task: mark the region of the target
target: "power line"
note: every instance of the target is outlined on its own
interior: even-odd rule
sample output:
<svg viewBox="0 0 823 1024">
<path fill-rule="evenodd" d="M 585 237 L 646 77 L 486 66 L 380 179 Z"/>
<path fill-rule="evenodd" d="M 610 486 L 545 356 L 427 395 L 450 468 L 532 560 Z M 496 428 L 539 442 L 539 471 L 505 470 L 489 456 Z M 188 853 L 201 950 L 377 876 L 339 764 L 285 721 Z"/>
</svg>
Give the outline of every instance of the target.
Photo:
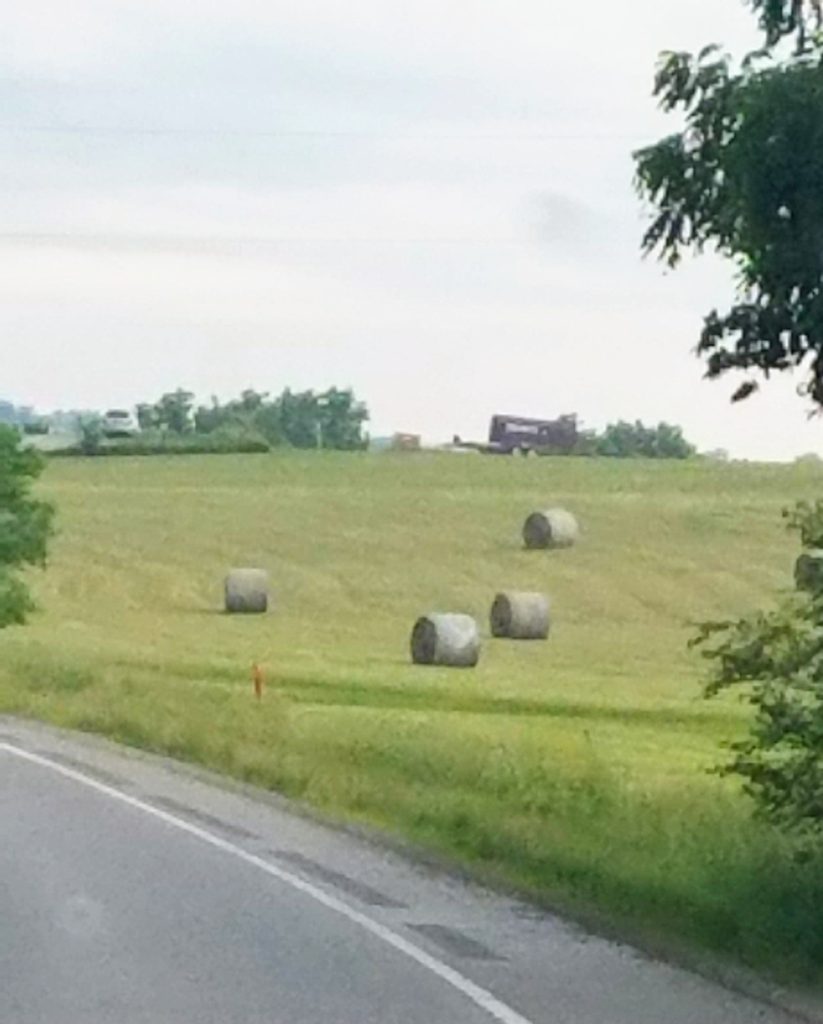
<svg viewBox="0 0 823 1024">
<path fill-rule="evenodd" d="M 0 124 L 0 134 L 32 134 L 81 136 L 168 137 L 218 138 L 225 137 L 294 140 L 343 140 L 348 139 L 446 142 L 451 141 L 522 141 L 551 142 L 632 141 L 636 143 L 643 141 L 638 135 L 618 133 L 554 133 L 550 132 L 472 133 L 415 133 L 386 130 L 322 130 L 202 128 L 181 127 L 77 125 L 26 125 Z"/>
<path fill-rule="evenodd" d="M 302 237 L 294 236 L 237 238 L 217 236 L 164 236 L 129 233 L 116 234 L 77 232 L 0 232 L 0 242 L 27 244 L 57 244 L 109 248 L 175 249 L 186 248 L 216 248 L 308 246 L 319 244 L 369 245 L 529 245 L 536 241 L 530 237 L 500 236 L 473 237 L 447 236 L 420 237 L 316 236 Z"/>
</svg>

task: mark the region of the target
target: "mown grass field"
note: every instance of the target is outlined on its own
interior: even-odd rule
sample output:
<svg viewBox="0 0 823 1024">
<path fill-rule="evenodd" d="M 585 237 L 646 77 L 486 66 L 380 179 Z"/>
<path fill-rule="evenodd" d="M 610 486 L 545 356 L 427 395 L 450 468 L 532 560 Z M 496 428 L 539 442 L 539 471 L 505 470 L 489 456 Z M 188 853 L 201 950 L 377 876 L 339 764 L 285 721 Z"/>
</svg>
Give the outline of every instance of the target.
<svg viewBox="0 0 823 1024">
<path fill-rule="evenodd" d="M 749 805 L 733 784 L 707 772 L 724 757 L 720 745 L 745 729 L 746 706 L 732 697 L 706 703 L 699 694 L 705 666 L 686 647 L 693 620 L 734 615 L 765 604 L 790 583 L 795 543 L 781 528 L 781 507 L 823 492 L 823 475 L 818 468 L 546 459 L 522 460 L 446 455 L 340 455 L 336 454 L 55 460 L 48 467 L 40 489 L 59 506 L 59 530 L 47 573 L 31 575 L 41 609 L 28 626 L 0 633 L 0 710 L 32 715 L 195 761 L 293 795 L 341 816 L 378 825 L 538 894 L 556 906 L 663 947 L 706 950 L 788 977 L 817 978 L 823 961 L 823 857 L 797 861 L 788 842 L 751 820 Z M 554 601 L 554 634 L 548 645 L 487 640 L 479 669 L 467 672 L 412 667 L 407 640 L 416 615 L 431 610 L 468 610 L 484 622 L 497 589 L 546 589 Z M 570 552 L 522 551 L 519 530 L 526 513 L 558 502 L 576 511 L 584 527 L 582 543 Z M 276 609 L 268 616 L 238 618 L 221 615 L 223 573 L 229 566 L 267 566 L 274 582 Z M 266 666 L 269 687 L 262 705 L 254 703 L 249 669 L 255 659 Z"/>
</svg>

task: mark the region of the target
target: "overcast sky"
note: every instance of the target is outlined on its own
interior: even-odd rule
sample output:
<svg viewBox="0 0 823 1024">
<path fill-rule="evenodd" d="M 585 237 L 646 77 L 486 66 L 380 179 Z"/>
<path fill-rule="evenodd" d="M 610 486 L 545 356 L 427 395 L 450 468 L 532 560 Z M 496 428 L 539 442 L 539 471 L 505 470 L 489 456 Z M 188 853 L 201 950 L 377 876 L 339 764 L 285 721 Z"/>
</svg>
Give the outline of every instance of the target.
<svg viewBox="0 0 823 1024">
<path fill-rule="evenodd" d="M 650 86 L 656 54 L 665 47 L 694 48 L 718 39 L 739 50 L 753 40 L 753 22 L 739 0 L 587 0 L 450 0 L 280 2 L 273 0 L 32 0 L 5 12 L 0 48 L 0 307 L 1 397 L 48 408 L 129 405 L 180 385 L 225 398 L 250 385 L 266 390 L 351 385 L 373 412 L 372 432 L 417 431 L 432 439 L 484 436 L 493 411 L 547 416 L 575 411 L 592 427 L 619 417 L 677 421 L 702 448 L 724 447 L 744 457 L 783 458 L 821 447 L 822 421 L 810 420 L 793 381 L 778 382 L 741 407 L 728 404 L 734 382 L 707 383 L 692 350 L 705 312 L 730 300 L 729 271 L 714 260 L 701 260 L 671 275 L 638 254 L 643 218 L 631 186 L 631 150 L 673 128 L 654 108 Z"/>
</svg>

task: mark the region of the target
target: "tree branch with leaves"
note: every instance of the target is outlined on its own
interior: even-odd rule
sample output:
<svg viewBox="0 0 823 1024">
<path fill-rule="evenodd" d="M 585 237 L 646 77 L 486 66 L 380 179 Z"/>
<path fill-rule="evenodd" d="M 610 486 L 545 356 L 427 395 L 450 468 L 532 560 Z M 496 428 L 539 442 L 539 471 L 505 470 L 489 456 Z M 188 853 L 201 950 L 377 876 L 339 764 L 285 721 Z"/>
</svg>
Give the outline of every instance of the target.
<svg viewBox="0 0 823 1024">
<path fill-rule="evenodd" d="M 22 624 L 33 607 L 29 590 L 19 575 L 19 570 L 26 565 L 45 565 L 48 538 L 52 531 L 53 509 L 48 503 L 31 497 L 31 486 L 43 469 L 43 458 L 30 447 L 24 447 L 16 430 L 10 426 L 0 425 L 0 628 L 15 623 Z"/>
<path fill-rule="evenodd" d="M 767 46 L 775 46 L 786 37 L 795 37 L 798 52 L 804 52 L 823 27 L 823 0 L 750 0 L 751 7 L 758 14 L 760 26 L 765 34 Z"/>
<path fill-rule="evenodd" d="M 704 623 L 693 642 L 714 665 L 714 673 L 705 690 L 710 698 L 732 687 L 742 686 L 755 713 L 748 737 L 731 745 L 732 759 L 722 771 L 741 776 L 762 815 L 776 823 L 804 833 L 823 831 L 823 500 L 813 504 L 803 502 L 785 514 L 789 527 L 800 534 L 802 553 L 796 564 L 795 590 L 784 596 L 772 611 L 756 613 L 736 621 Z"/>
<path fill-rule="evenodd" d="M 653 91 L 665 112 L 679 112 L 686 121 L 682 130 L 636 152 L 636 187 L 653 214 L 642 243 L 644 250 L 676 268 L 686 253 L 712 250 L 731 260 L 736 268 L 736 298 L 728 310 L 707 313 L 696 350 L 706 363 L 707 377 L 716 379 L 731 371 L 746 371 L 750 376 L 733 394 L 736 401 L 747 397 L 759 387 L 757 377 L 800 368 L 804 374 L 802 389 L 816 406 L 823 406 L 823 63 L 819 46 L 809 43 L 808 27 L 819 23 L 819 4 L 802 5 L 763 1 L 755 4 L 770 43 L 766 49 L 746 57 L 739 66 L 713 45 L 696 55 L 672 51 L 661 56 Z M 774 43 L 788 33 L 801 33 L 799 51 L 782 62 L 775 57 Z"/>
</svg>

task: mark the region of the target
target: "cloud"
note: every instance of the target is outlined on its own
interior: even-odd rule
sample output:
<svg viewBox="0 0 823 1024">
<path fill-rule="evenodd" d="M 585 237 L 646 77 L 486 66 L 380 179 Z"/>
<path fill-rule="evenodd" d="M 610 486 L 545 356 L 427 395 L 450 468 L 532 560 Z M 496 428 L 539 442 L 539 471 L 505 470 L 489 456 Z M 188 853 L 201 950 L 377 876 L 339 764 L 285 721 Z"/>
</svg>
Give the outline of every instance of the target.
<svg viewBox="0 0 823 1024">
<path fill-rule="evenodd" d="M 707 388 L 691 351 L 704 312 L 728 293 L 728 271 L 711 260 L 668 278 L 637 255 L 641 220 L 631 185 L 631 149 L 664 129 L 648 93 L 655 53 L 666 45 L 700 46 L 708 33 L 744 45 L 751 22 L 741 5 L 705 0 L 638 0 L 570 5 L 560 0 L 358 3 L 233 0 L 31 0 L 8 11 L 0 44 L 4 206 L 0 214 L 0 335 L 9 396 L 54 406 L 126 404 L 180 383 L 224 395 L 249 384 L 267 387 L 353 383 L 373 407 L 377 429 L 411 428 L 432 436 L 483 434 L 490 413 L 504 408 L 543 415 L 576 409 L 593 423 L 617 416 L 680 419 L 703 446 L 785 453 L 810 447 L 802 407 L 783 390 L 768 411 L 793 428 L 783 436 L 754 431 L 754 415 L 730 412 L 723 390 Z"/>
</svg>

